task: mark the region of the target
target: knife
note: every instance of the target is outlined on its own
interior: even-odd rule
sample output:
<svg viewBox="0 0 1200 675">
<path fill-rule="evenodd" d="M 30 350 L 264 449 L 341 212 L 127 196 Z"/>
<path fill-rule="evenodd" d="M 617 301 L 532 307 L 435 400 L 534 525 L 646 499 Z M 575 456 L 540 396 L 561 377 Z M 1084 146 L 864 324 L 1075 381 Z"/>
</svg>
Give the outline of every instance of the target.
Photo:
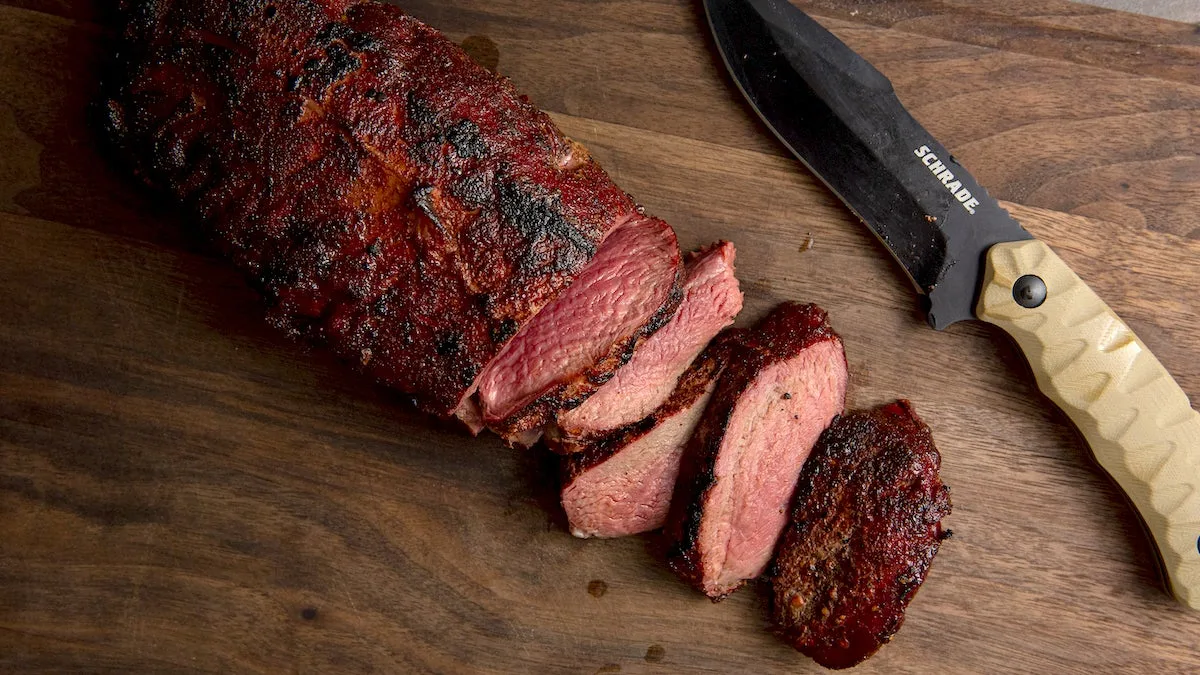
<svg viewBox="0 0 1200 675">
<path fill-rule="evenodd" d="M 1016 340 L 1034 370 L 1039 388 L 1078 426 L 1097 461 L 1131 499 L 1154 541 L 1167 585 L 1180 603 L 1200 610 L 1200 417 L 1171 375 L 1134 333 L 1045 243 L 1037 240 L 992 199 L 963 166 L 917 122 L 899 101 L 889 80 L 844 43 L 786 0 L 704 0 L 708 20 L 726 67 L 753 108 L 788 149 L 829 187 L 892 253 L 922 295 L 929 322 L 938 331 L 961 320 L 979 319 L 999 326 Z"/>
</svg>

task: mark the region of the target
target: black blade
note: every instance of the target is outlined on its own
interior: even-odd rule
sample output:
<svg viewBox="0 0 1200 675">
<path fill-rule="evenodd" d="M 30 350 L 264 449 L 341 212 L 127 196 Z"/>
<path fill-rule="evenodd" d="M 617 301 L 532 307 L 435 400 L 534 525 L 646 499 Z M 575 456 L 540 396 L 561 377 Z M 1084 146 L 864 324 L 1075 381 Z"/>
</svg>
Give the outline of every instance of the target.
<svg viewBox="0 0 1200 675">
<path fill-rule="evenodd" d="M 704 0 L 710 24 L 726 66 L 753 107 L 784 144 L 836 194 L 874 232 L 900 262 L 920 292 L 928 296 L 929 322 L 939 330 L 959 320 L 974 318 L 984 254 L 993 244 L 1032 238 L 904 108 L 886 77 L 813 19 L 784 0 Z"/>
</svg>

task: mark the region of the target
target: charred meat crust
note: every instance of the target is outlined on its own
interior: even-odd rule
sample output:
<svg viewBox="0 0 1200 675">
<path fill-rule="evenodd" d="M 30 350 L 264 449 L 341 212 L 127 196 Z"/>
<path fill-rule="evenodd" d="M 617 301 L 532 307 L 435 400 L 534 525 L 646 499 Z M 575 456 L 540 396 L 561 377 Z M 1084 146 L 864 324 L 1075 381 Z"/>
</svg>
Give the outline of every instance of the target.
<svg viewBox="0 0 1200 675">
<path fill-rule="evenodd" d="M 515 414 L 498 423 L 489 423 L 489 428 L 503 437 L 513 437 L 523 432 L 544 427 L 551 422 L 559 412 L 577 407 L 613 377 L 619 368 L 628 363 L 640 345 L 671 320 L 683 299 L 683 288 L 684 268 L 679 257 L 674 261 L 676 269 L 671 288 L 665 301 L 646 323 L 632 334 L 616 342 L 607 354 L 584 372 L 568 379 L 537 398 Z"/>
<path fill-rule="evenodd" d="M 733 347 L 725 370 L 697 428 L 685 449 L 664 533 L 667 544 L 666 553 L 668 565 L 679 577 L 703 592 L 703 570 L 699 547 L 700 530 L 708 494 L 716 482 L 714 471 L 716 459 L 738 401 L 763 369 L 772 364 L 790 358 L 819 342 L 841 339 L 829 324 L 827 313 L 818 306 L 810 304 L 784 303 L 775 309 Z M 719 602 L 730 593 L 711 598 Z"/>
<path fill-rule="evenodd" d="M 574 438 L 561 438 L 555 435 L 553 428 L 547 437 L 547 445 L 557 452 L 567 454 L 562 463 L 562 485 L 564 489 L 583 473 L 605 462 L 622 449 L 647 435 L 662 423 L 695 403 L 704 393 L 710 384 L 726 366 L 732 346 L 740 339 L 743 331 L 736 329 L 729 329 L 718 335 L 706 350 L 694 361 L 680 378 L 677 386 L 667 401 L 651 414 L 639 421 L 598 437 L 578 439 Z"/>
<path fill-rule="evenodd" d="M 928 428 L 904 400 L 880 408 L 839 418 L 825 433 L 803 469 L 789 525 L 781 541 L 769 575 L 773 585 L 772 617 L 777 631 L 787 642 L 828 668 L 846 668 L 860 663 L 893 638 L 903 622 L 905 609 L 919 588 L 945 536 L 939 522 L 952 511 L 948 489 L 939 478 L 940 457 Z"/>
<path fill-rule="evenodd" d="M 506 80 L 484 70 L 441 34 L 389 5 L 374 1 L 302 0 L 275 3 L 258 0 L 127 0 L 119 4 L 120 50 L 105 78 L 99 110 L 103 131 L 140 178 L 188 205 L 225 252 L 255 283 L 269 302 L 271 322 L 291 334 L 324 343 L 380 382 L 412 394 L 425 410 L 444 415 L 453 412 L 485 366 L 516 331 L 578 276 L 608 231 L 637 209 L 578 144 L 568 139 Z"/>
</svg>

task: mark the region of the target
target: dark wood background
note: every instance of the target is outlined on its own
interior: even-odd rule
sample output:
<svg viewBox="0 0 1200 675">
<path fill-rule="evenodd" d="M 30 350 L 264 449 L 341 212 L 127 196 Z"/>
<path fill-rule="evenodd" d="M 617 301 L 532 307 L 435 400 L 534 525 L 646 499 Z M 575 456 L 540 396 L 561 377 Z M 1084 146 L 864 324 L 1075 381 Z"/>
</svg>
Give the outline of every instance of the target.
<svg viewBox="0 0 1200 675">
<path fill-rule="evenodd" d="M 420 417 L 391 395 L 265 328 L 258 299 L 177 215 L 108 166 L 84 121 L 105 36 L 88 0 L 0 0 L 0 671 L 445 672 L 796 672 L 816 667 L 766 633 L 763 597 L 752 587 L 715 606 L 674 580 L 640 539 L 579 542 L 565 533 L 555 505 L 552 462 Z M 954 531 L 898 638 L 862 670 L 883 672 L 1064 671 L 1195 672 L 1200 669 L 1200 617 L 1177 606 L 1161 591 L 1140 526 L 1061 416 L 1036 392 L 1020 354 L 1000 333 L 982 325 L 959 325 L 941 334 L 926 329 L 900 273 L 866 232 L 770 138 L 730 87 L 707 38 L 698 4 L 687 0 L 411 0 L 406 7 L 499 68 L 598 156 L 620 184 L 677 227 L 687 247 L 725 236 L 737 241 L 749 322 L 783 299 L 817 301 L 829 309 L 850 353 L 855 406 L 908 396 L 936 432 L 955 504 Z M 1198 28 L 1052 0 L 901 0 L 875 3 L 819 0 L 803 6 L 890 76 L 912 110 L 1034 233 L 1048 241 L 1136 329 L 1192 396 L 1200 401 L 1200 40 Z"/>
</svg>

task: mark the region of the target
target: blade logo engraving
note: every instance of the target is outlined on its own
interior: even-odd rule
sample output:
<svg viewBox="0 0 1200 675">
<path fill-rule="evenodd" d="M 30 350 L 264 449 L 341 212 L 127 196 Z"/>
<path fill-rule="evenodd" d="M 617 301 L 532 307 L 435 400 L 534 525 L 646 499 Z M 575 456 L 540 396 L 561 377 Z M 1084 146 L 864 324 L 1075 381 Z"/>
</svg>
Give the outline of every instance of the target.
<svg viewBox="0 0 1200 675">
<path fill-rule="evenodd" d="M 975 207 L 979 206 L 979 200 L 973 196 L 969 189 L 963 188 L 961 182 L 955 179 L 954 175 L 936 155 L 930 151 L 928 146 L 922 145 L 913 152 L 931 172 L 954 196 L 967 212 L 973 215 L 976 213 Z"/>
</svg>

